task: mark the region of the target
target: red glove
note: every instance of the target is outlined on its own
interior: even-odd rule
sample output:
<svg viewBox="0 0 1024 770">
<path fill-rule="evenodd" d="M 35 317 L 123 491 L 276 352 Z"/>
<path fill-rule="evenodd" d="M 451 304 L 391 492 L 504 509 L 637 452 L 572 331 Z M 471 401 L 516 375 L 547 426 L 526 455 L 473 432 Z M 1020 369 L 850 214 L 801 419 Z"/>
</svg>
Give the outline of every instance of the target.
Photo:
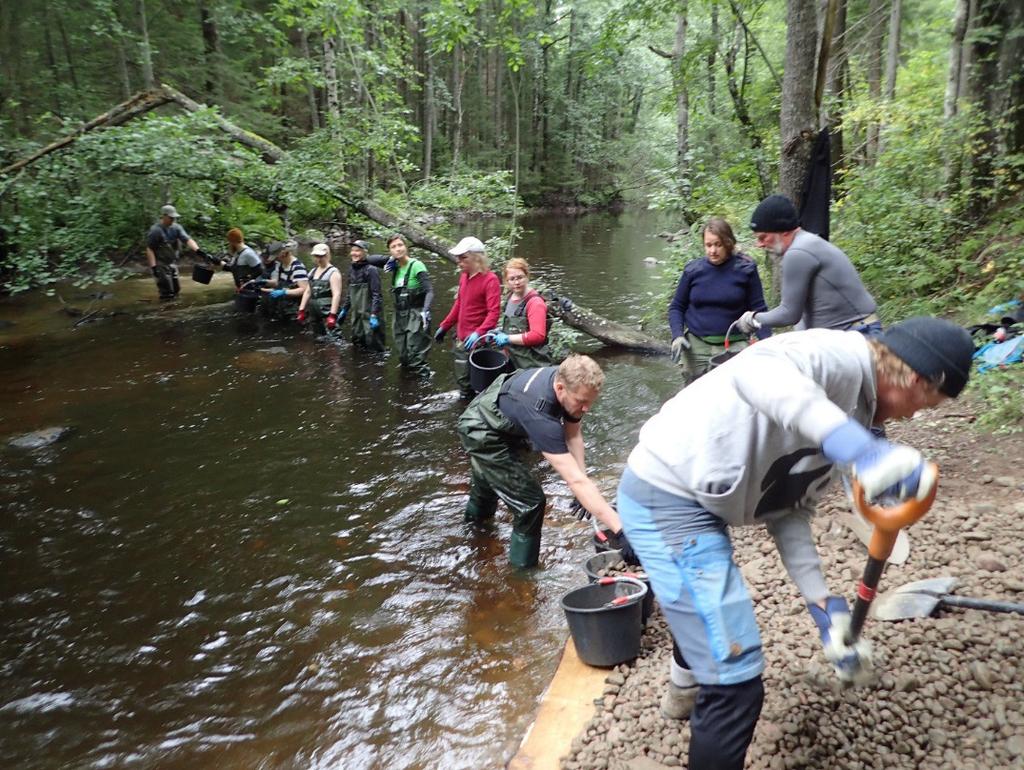
<svg viewBox="0 0 1024 770">
<path fill-rule="evenodd" d="M 305 309 L 299 309 L 296 316 L 296 321 L 301 324 L 303 324 L 306 322 L 307 314 Z"/>
<path fill-rule="evenodd" d="M 331 330 L 335 329 L 337 322 L 337 316 L 333 313 L 329 313 L 326 319 L 326 325 L 327 329 Z"/>
</svg>

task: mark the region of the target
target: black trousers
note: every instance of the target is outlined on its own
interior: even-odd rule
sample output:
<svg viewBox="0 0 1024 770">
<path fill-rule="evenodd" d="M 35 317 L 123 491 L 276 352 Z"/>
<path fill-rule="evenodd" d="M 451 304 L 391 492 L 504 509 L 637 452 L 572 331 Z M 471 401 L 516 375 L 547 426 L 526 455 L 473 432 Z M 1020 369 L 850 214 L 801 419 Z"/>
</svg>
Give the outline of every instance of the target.
<svg viewBox="0 0 1024 770">
<path fill-rule="evenodd" d="M 762 708 L 764 693 L 762 678 L 758 677 L 735 685 L 701 685 L 695 705 L 690 717 L 691 733 L 688 764 L 689 770 L 742 770 L 746 753 L 752 738 Z"/>
</svg>

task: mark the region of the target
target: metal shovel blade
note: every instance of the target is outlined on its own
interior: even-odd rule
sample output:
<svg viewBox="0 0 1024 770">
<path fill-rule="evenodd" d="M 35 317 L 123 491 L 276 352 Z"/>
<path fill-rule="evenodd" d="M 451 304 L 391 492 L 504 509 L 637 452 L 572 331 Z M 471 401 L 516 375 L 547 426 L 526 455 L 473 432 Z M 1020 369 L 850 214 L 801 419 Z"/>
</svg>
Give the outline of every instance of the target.
<svg viewBox="0 0 1024 770">
<path fill-rule="evenodd" d="M 909 583 L 875 598 L 870 613 L 874 619 L 892 621 L 905 619 L 929 617 L 941 603 L 943 597 L 947 595 L 960 583 L 956 577 L 939 577 Z"/>
</svg>

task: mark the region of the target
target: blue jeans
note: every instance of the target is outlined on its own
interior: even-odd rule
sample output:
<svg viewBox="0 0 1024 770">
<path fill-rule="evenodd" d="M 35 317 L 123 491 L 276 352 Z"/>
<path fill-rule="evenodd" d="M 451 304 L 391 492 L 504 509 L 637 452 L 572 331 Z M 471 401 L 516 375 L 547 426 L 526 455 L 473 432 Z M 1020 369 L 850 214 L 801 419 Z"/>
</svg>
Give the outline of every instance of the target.
<svg viewBox="0 0 1024 770">
<path fill-rule="evenodd" d="M 697 681 L 702 685 L 735 685 L 758 677 L 764 669 L 761 641 L 751 601 L 740 572 L 733 559 L 733 550 L 725 523 L 694 501 L 665 492 L 643 481 L 627 468 L 618 488 L 618 510 L 627 536 L 642 563 L 668 622 L 672 635 Z"/>
</svg>

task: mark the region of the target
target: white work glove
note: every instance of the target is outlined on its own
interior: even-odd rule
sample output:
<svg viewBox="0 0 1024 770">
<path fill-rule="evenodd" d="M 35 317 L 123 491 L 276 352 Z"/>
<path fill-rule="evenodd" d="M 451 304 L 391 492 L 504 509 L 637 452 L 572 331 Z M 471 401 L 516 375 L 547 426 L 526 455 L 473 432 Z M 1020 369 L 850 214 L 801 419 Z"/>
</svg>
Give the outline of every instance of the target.
<svg viewBox="0 0 1024 770">
<path fill-rule="evenodd" d="M 831 596 L 826 599 L 825 610 L 815 604 L 809 604 L 810 613 L 819 631 L 826 657 L 832 665 L 838 678 L 845 683 L 860 684 L 868 681 L 873 678 L 873 672 L 870 642 L 861 638 L 851 645 L 845 644 L 845 639 L 850 626 L 851 617 L 848 605 L 844 598 L 837 596 Z"/>
<path fill-rule="evenodd" d="M 749 335 L 761 328 L 761 324 L 755 317 L 755 311 L 749 310 L 742 314 L 736 322 L 737 328 L 744 334 Z"/>
<path fill-rule="evenodd" d="M 883 498 L 890 498 L 901 501 L 913 498 L 923 500 L 929 496 L 937 480 L 934 466 L 926 461 L 918 451 L 912 448 L 875 437 L 863 426 L 851 419 L 832 431 L 823 441 L 822 450 L 826 458 L 840 465 L 848 467 L 851 475 L 861 484 L 866 500 L 873 501 Z"/>
<path fill-rule="evenodd" d="M 690 350 L 691 346 L 684 334 L 672 339 L 671 348 L 671 359 L 674 363 L 678 363 L 681 359 L 683 350 Z"/>
</svg>

